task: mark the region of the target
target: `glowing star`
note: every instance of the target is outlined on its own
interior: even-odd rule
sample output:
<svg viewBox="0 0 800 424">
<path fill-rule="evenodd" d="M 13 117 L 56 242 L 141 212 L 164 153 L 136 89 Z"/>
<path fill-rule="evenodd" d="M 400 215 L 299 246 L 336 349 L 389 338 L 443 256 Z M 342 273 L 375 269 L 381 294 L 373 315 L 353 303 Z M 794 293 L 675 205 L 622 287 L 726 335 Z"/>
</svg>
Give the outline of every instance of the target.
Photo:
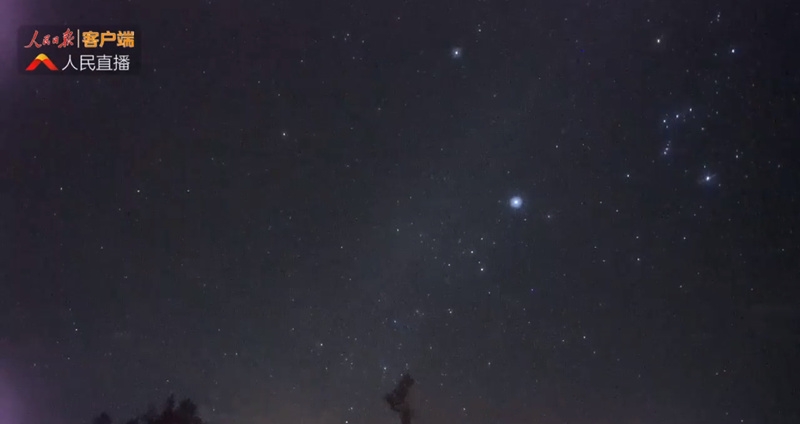
<svg viewBox="0 0 800 424">
<path fill-rule="evenodd" d="M 461 57 L 462 55 L 462 49 L 459 47 L 455 47 L 451 49 L 451 57 L 455 59 L 457 59 Z"/>
<path fill-rule="evenodd" d="M 700 183 L 705 185 L 709 185 L 713 183 L 716 179 L 716 174 L 706 174 L 700 179 Z"/>
<path fill-rule="evenodd" d="M 522 198 L 518 196 L 515 196 L 510 199 L 509 203 L 512 208 L 517 209 L 521 208 L 523 204 L 523 202 Z"/>
</svg>

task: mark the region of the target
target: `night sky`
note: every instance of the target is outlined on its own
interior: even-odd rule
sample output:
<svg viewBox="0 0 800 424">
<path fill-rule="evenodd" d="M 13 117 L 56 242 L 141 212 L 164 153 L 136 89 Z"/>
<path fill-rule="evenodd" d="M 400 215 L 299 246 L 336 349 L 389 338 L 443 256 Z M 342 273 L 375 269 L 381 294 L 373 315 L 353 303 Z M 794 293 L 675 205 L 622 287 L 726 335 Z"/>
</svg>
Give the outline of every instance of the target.
<svg viewBox="0 0 800 424">
<path fill-rule="evenodd" d="M 381 399 L 407 368 L 417 380 L 414 396 L 419 424 L 699 424 L 800 422 L 800 366 L 795 360 L 800 342 L 798 157 L 800 8 L 790 2 L 576 1 L 193 1 L 4 0 L 0 8 L 0 298 L 0 424 L 84 424 L 103 409 L 122 421 L 171 394 L 194 399 L 212 424 L 372 424 L 400 422 Z M 16 28 L 24 24 L 137 24 L 141 30 L 143 69 L 139 76 L 21 76 L 16 69 Z"/>
</svg>

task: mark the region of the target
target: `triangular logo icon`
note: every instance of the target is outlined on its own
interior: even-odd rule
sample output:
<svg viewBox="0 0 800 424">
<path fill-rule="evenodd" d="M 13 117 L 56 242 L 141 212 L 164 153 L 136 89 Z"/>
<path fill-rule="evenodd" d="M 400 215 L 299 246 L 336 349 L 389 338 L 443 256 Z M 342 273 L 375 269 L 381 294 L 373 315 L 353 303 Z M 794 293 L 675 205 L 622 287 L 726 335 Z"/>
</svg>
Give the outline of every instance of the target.
<svg viewBox="0 0 800 424">
<path fill-rule="evenodd" d="M 42 62 L 46 67 L 52 71 L 57 71 L 58 69 L 48 57 L 44 54 L 39 54 L 30 64 L 26 69 L 26 71 L 31 71 L 37 68 Z"/>
</svg>

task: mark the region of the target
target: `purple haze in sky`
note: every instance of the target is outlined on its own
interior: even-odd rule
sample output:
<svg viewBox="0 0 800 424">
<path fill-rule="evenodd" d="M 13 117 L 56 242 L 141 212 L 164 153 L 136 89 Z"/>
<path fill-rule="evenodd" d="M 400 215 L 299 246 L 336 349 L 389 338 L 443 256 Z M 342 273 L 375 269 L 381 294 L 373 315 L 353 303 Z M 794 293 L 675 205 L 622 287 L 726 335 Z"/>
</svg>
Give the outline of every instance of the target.
<svg viewBox="0 0 800 424">
<path fill-rule="evenodd" d="M 18 27 L 24 24 L 24 20 L 31 18 L 24 13 L 28 8 L 30 2 L 27 3 L 23 0 L 0 0 L 0 40 L 4 40 L 0 44 L 0 86 L 8 82 L 10 74 L 16 72 L 17 56 L 17 31 Z M 5 422 L 0 422 L 0 424 L 5 424 Z"/>
<path fill-rule="evenodd" d="M 20 419 L 18 412 L 18 401 L 14 392 L 13 387 L 10 381 L 9 374 L 4 370 L 0 368 L 0 424 L 18 424 Z"/>
</svg>

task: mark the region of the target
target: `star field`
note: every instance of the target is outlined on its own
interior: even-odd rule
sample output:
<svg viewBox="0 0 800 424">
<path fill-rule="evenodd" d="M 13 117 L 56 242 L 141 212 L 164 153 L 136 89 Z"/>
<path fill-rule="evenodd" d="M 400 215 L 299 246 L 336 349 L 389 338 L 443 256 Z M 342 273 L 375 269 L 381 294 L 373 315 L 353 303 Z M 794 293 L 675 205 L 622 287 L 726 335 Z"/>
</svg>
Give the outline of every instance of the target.
<svg viewBox="0 0 800 424">
<path fill-rule="evenodd" d="M 381 398 L 407 369 L 414 375 L 415 423 L 794 423 L 800 419 L 797 404 L 798 281 L 798 64 L 794 52 L 800 10 L 788 3 L 520 2 L 187 2 L 36 2 L 0 6 L 3 25 L 69 22 L 136 23 L 143 33 L 143 72 L 135 77 L 51 77 L 18 75 L 13 67 L 0 67 L 0 114 L 1 171 L 0 223 L 0 424 L 77 423 L 106 410 L 120 423 L 173 393 L 196 400 L 203 419 L 216 424 L 308 423 L 335 424 L 397 423 Z"/>
</svg>

